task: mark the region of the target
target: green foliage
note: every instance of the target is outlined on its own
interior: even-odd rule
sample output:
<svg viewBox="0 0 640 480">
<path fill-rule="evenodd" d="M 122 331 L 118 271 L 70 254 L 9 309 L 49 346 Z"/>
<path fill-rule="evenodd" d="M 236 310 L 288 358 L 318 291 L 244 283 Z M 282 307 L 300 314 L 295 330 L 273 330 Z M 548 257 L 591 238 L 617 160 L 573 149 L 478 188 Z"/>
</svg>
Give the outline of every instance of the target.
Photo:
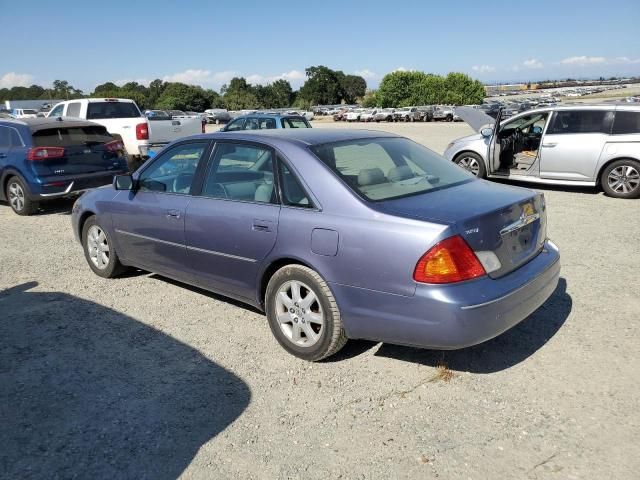
<svg viewBox="0 0 640 480">
<path fill-rule="evenodd" d="M 324 66 L 312 66 L 305 70 L 307 80 L 301 88 L 299 94 L 301 98 L 313 104 L 327 105 L 340 103 L 343 97 L 342 88 L 340 81 L 340 75 L 336 72 Z"/>
<path fill-rule="evenodd" d="M 483 84 L 462 73 L 449 73 L 446 77 L 415 71 L 408 72 L 404 71 L 397 71 L 386 75 L 383 79 L 377 92 L 379 103 L 384 107 L 391 107 L 417 105 L 444 104 L 462 105 L 467 104 L 481 104 L 485 93 Z"/>
<path fill-rule="evenodd" d="M 211 95 L 201 87 L 176 82 L 167 83 L 156 103 L 156 107 L 160 109 L 174 109 L 188 111 L 194 111 L 201 112 L 211 107 L 212 100 Z"/>
<path fill-rule="evenodd" d="M 376 91 L 367 91 L 363 97 L 362 96 L 361 105 L 364 107 L 369 108 L 373 108 L 379 105 L 379 104 Z"/>
<path fill-rule="evenodd" d="M 365 79 L 363 77 L 355 75 L 345 75 L 341 81 L 342 92 L 344 101 L 349 104 L 352 104 L 365 95 L 367 86 Z"/>
</svg>

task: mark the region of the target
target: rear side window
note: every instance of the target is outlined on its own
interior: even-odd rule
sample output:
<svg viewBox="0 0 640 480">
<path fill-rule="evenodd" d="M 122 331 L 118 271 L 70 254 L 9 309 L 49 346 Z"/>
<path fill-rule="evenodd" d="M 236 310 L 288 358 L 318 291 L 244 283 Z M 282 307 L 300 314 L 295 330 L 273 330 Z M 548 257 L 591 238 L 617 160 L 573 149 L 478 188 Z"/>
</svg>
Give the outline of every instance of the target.
<svg viewBox="0 0 640 480">
<path fill-rule="evenodd" d="M 299 118 L 282 118 L 281 121 L 282 128 L 309 128 L 310 126 L 306 120 Z"/>
<path fill-rule="evenodd" d="M 135 104 L 130 102 L 91 102 L 88 104 L 87 119 L 99 119 L 122 118 L 135 118 L 141 116 L 140 112 Z"/>
<path fill-rule="evenodd" d="M 91 145 L 105 143 L 112 141 L 113 137 L 108 133 L 105 127 L 97 126 L 71 127 L 61 127 L 39 130 L 33 133 L 33 143 L 35 147 L 64 147 L 76 145 Z"/>
<path fill-rule="evenodd" d="M 0 148 L 9 148 L 11 145 L 10 133 L 10 129 L 5 127 L 0 126 Z"/>
<path fill-rule="evenodd" d="M 611 124 L 613 117 L 613 112 L 601 110 L 577 110 L 575 111 L 557 111 L 547 133 L 548 134 L 569 134 L 592 133 L 602 133 L 609 134 L 611 130 Z"/>
<path fill-rule="evenodd" d="M 640 112 L 624 111 L 616 111 L 612 134 L 636 134 L 640 133 Z"/>
<path fill-rule="evenodd" d="M 68 104 L 66 116 L 71 117 L 76 117 L 76 118 L 80 116 L 80 103 L 78 102 L 74 102 Z"/>
<path fill-rule="evenodd" d="M 284 162 L 280 162 L 280 179 L 283 204 L 290 206 L 305 208 L 312 208 L 313 206 L 295 175 L 287 166 Z"/>
</svg>

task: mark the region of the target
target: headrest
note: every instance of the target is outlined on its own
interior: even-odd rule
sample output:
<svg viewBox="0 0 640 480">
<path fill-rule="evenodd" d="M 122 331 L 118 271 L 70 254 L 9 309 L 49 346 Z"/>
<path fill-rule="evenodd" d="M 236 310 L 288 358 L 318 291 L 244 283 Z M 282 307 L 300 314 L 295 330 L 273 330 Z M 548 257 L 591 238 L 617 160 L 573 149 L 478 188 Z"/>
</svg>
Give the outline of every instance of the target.
<svg viewBox="0 0 640 480">
<path fill-rule="evenodd" d="M 382 183 L 386 181 L 383 171 L 379 168 L 361 169 L 358 175 L 358 184 L 362 186 Z"/>
<path fill-rule="evenodd" d="M 410 178 L 415 177 L 414 173 L 408 165 L 403 165 L 405 166 L 394 167 L 390 169 L 387 175 L 388 181 L 396 182 Z"/>
</svg>

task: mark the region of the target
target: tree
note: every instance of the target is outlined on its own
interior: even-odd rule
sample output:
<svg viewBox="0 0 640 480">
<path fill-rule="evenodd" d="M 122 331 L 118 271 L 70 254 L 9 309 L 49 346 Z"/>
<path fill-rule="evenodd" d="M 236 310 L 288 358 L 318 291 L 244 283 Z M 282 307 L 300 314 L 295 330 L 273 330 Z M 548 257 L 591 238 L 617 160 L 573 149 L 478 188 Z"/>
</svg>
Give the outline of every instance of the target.
<svg viewBox="0 0 640 480">
<path fill-rule="evenodd" d="M 190 111 L 203 111 L 211 107 L 211 97 L 205 90 L 198 86 L 188 85 L 183 83 L 175 82 L 173 83 L 167 83 L 162 93 L 158 99 L 155 106 L 161 109 L 174 109 Z"/>
<path fill-rule="evenodd" d="M 312 104 L 328 105 L 340 103 L 343 97 L 342 87 L 340 84 L 339 74 L 325 66 L 312 66 L 305 70 L 307 80 L 301 88 L 299 92 L 300 97 Z"/>
<path fill-rule="evenodd" d="M 155 107 L 158 100 L 166 87 L 166 83 L 159 79 L 156 79 L 149 83 L 148 92 L 148 101 L 151 106 Z"/>
<path fill-rule="evenodd" d="M 378 98 L 382 107 L 393 107 L 406 106 L 414 94 L 416 89 L 420 82 L 424 80 L 426 76 L 423 72 L 411 71 L 395 71 L 384 76 L 380 84 L 378 91 Z"/>
<path fill-rule="evenodd" d="M 345 75 L 341 80 L 341 85 L 344 99 L 346 103 L 351 104 L 355 103 L 357 99 L 365 95 L 367 86 L 365 79 L 363 77 L 355 75 Z"/>
<path fill-rule="evenodd" d="M 228 85 L 223 85 L 221 91 L 225 107 L 230 110 L 255 109 L 259 107 L 259 101 L 256 95 L 255 89 L 251 85 L 247 83 L 246 79 L 242 77 L 233 77 Z"/>
<path fill-rule="evenodd" d="M 369 108 L 373 108 L 379 105 L 376 93 L 376 91 L 367 91 L 364 95 L 362 99 L 361 104 L 363 107 Z"/>
</svg>

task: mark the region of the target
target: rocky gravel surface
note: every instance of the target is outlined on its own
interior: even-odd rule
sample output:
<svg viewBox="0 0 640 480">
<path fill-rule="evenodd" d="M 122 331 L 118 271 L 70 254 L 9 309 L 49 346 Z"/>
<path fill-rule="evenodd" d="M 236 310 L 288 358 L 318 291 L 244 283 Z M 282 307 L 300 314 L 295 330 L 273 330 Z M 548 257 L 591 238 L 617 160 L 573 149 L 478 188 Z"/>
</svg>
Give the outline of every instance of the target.
<svg viewBox="0 0 640 480">
<path fill-rule="evenodd" d="M 640 470 L 640 304 L 638 285 L 640 266 L 640 201 L 614 200 L 590 189 L 546 188 L 550 237 L 561 247 L 562 271 L 558 289 L 545 305 L 513 329 L 486 344 L 459 351 L 439 352 L 352 340 L 336 357 L 314 365 L 289 356 L 276 344 L 263 314 L 225 298 L 145 272 L 134 272 L 115 280 L 100 279 L 88 267 L 69 225 L 70 202 L 57 202 L 33 217 L 18 217 L 0 203 L 0 478 L 71 478 L 374 479 L 434 478 L 451 479 L 523 478 L 528 479 L 636 479 Z M 470 132 L 465 124 L 383 124 L 371 126 L 400 132 L 441 152 L 450 140 Z M 340 129 L 363 126 L 339 124 Z"/>
</svg>

